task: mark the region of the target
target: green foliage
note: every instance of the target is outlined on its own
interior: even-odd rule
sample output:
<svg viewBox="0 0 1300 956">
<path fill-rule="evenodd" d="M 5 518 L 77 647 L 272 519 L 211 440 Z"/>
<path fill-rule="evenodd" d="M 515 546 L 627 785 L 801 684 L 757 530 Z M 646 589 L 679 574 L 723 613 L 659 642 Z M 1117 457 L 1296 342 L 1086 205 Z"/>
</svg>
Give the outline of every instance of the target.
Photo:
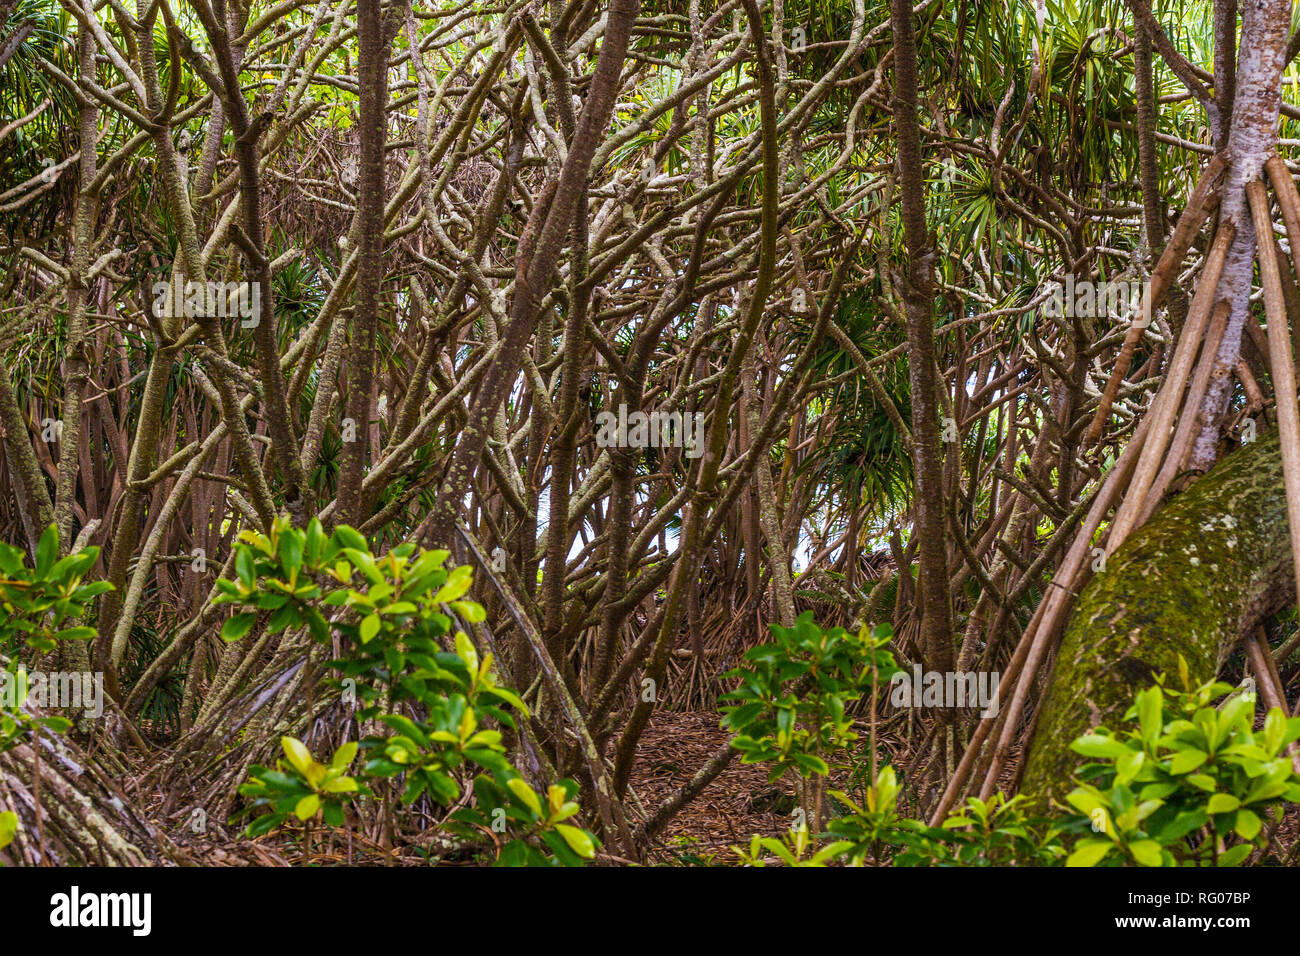
<svg viewBox="0 0 1300 956">
<path fill-rule="evenodd" d="M 25 646 L 39 653 L 51 652 L 61 640 L 84 640 L 95 636 L 95 628 L 87 626 L 71 626 L 83 615 L 94 597 L 112 588 L 106 581 L 82 583 L 85 575 L 98 559 L 99 548 L 91 547 L 60 559 L 57 529 L 52 524 L 42 535 L 38 544 L 34 566 L 28 567 L 23 550 L 0 542 L 0 612 L 6 617 L 6 627 L 0 640 L 0 653 L 11 655 L 18 650 L 17 641 L 21 637 Z"/>
<path fill-rule="evenodd" d="M 832 791 L 832 795 L 849 810 L 849 814 L 830 821 L 830 832 L 841 839 L 843 854 L 850 863 L 860 865 L 868 861 L 874 864 L 884 862 L 888 855 L 907 845 L 910 837 L 918 828 L 918 824 L 899 814 L 897 803 L 900 790 L 893 766 L 885 765 L 877 774 L 875 779 L 866 789 L 864 805 L 857 805 L 844 792 Z"/>
<path fill-rule="evenodd" d="M 1184 664 L 1180 669 L 1184 691 L 1173 691 L 1159 684 L 1139 693 L 1119 733 L 1101 727 L 1071 744 L 1076 753 L 1095 760 L 1080 771 L 1081 783 L 1066 799 L 1098 833 L 1080 840 L 1069 857 L 1068 866 L 1136 863 L 1145 866 L 1237 866 L 1256 848 L 1266 846 L 1265 818 L 1279 819 L 1285 802 L 1300 802 L 1300 779 L 1284 749 L 1300 736 L 1300 721 L 1274 709 L 1267 714 L 1261 731 L 1253 730 L 1255 695 L 1236 692 L 1220 681 L 1190 688 Z"/>
<path fill-rule="evenodd" d="M 722 726 L 738 734 L 730 744 L 742 753 L 742 763 L 770 763 L 773 782 L 790 770 L 804 778 L 829 774 L 828 759 L 858 738 L 845 709 L 874 684 L 878 685 L 898 670 L 891 653 L 884 649 L 893 633 L 887 624 L 853 634 L 840 627 L 825 631 L 813 622 L 811 612 L 803 613 L 792 628 L 769 625 L 776 641 L 756 647 L 744 655 L 745 665 L 723 676 L 741 681 L 737 688 L 722 697 Z"/>
<path fill-rule="evenodd" d="M 82 583 L 99 556 L 99 548 L 90 547 L 60 559 L 57 528 L 52 524 L 39 538 L 34 565 L 28 566 L 24 551 L 0 541 L 0 611 L 6 626 L 0 633 L 0 666 L 4 667 L 5 681 L 15 692 L 0 696 L 0 752 L 10 747 L 29 730 L 39 725 L 61 733 L 71 725 L 66 718 L 55 716 L 32 717 L 21 709 L 27 697 L 27 673 L 20 660 L 20 652 L 49 653 L 62 641 L 91 639 L 96 633 L 93 627 L 77 625 L 96 596 L 112 588 L 104 581 Z"/>
<path fill-rule="evenodd" d="M 328 765 L 316 762 L 305 745 L 294 737 L 281 737 L 281 742 L 287 761 L 278 761 L 274 770 L 258 765 L 252 767 L 250 781 L 238 787 L 240 794 L 254 799 L 248 813 L 264 808 L 268 811 L 251 822 L 247 831 L 250 836 L 258 836 L 278 827 L 292 816 L 304 822 L 321 817 L 328 826 L 341 827 L 345 821 L 344 806 L 356 797 L 369 792 L 366 787 L 344 773 L 354 760 L 359 746 L 354 742 L 346 743 L 336 750 Z"/>
<path fill-rule="evenodd" d="M 444 567 L 450 552 L 402 544 L 381 557 L 373 554 L 363 535 L 344 525 L 327 537 L 316 519 L 300 530 L 283 517 L 275 521 L 268 536 L 245 530 L 236 544 L 236 581 L 221 582 L 219 601 L 237 608 L 221 629 L 225 640 L 239 640 L 261 622 L 270 632 L 304 627 L 323 645 L 340 639 L 344 655 L 329 662 L 335 685 L 355 686 L 360 721 L 376 721 L 393 732 L 364 738 L 358 745 L 367 757 L 360 775 L 371 783 L 392 779 L 401 785 L 400 803 L 408 805 L 425 796 L 447 808 L 459 802 L 470 779 L 476 804 L 458 809 L 448 819 L 448 830 L 468 838 L 487 837 L 496 848 L 496 861 L 504 865 L 576 865 L 595 856 L 595 836 L 563 821 L 577 815 L 576 785 L 566 780 L 548 786 L 545 805 L 511 763 L 501 729 L 516 730 L 515 713 L 527 716 L 527 708 L 515 692 L 497 682 L 491 654 L 481 656 L 466 632 L 451 629 L 457 620 L 478 624 L 486 617 L 481 606 L 465 598 L 473 580 L 469 566 Z M 301 821 L 321 812 L 327 825 L 342 826 L 345 799 L 370 796 L 370 788 L 341 775 L 359 747 L 352 743 L 342 766 L 314 764 L 304 745 L 285 737 L 291 772 L 256 767 L 241 792 L 271 810 L 248 827 L 252 836 L 273 829 L 296 815 Z M 355 784 L 347 790 L 327 791 L 324 783 L 335 780 Z"/>
<path fill-rule="evenodd" d="M 1029 816 L 1024 797 L 969 798 L 936 828 L 904 815 L 897 804 L 901 790 L 894 768 L 886 765 L 875 774 L 861 806 L 842 791 L 830 793 L 847 812 L 828 822 L 827 846 L 816 850 L 817 839 L 803 824 L 779 839 L 754 837 L 748 850 L 733 848 L 746 865 L 763 865 L 765 851 L 790 866 L 821 866 L 840 859 L 850 865 L 941 866 L 1055 865 L 1066 856 L 1062 835 L 1094 830 L 1077 841 L 1065 865 L 1236 866 L 1267 843 L 1266 819 L 1280 820 L 1285 803 L 1300 802 L 1300 779 L 1286 750 L 1300 735 L 1300 720 L 1272 709 L 1257 732 L 1254 728 L 1255 698 L 1218 681 L 1191 688 L 1185 663 L 1180 662 L 1181 692 L 1156 685 L 1138 693 L 1119 733 L 1102 727 L 1075 740 L 1071 749 L 1093 760 L 1080 771 L 1080 784 L 1066 799 L 1082 816 L 1055 822 Z M 897 669 L 884 647 L 889 635 L 864 628 L 855 638 L 840 629 L 821 631 L 805 613 L 793 628 L 772 627 L 777 640 L 745 655 L 748 666 L 731 672 L 741 686 L 726 697 L 723 724 L 739 734 L 732 742 L 748 763 L 771 763 L 773 781 L 789 770 L 804 778 L 825 777 L 831 770 L 823 755 L 839 751 L 855 738 L 844 710 L 876 681 Z"/>
<path fill-rule="evenodd" d="M 945 866 L 978 867 L 1022 865 L 1048 866 L 1057 863 L 1065 854 L 1058 831 L 1049 821 L 1032 818 L 1025 811 L 1025 798 L 995 794 L 987 801 L 970 796 L 963 807 L 954 809 L 938 828 L 900 814 L 897 803 L 900 790 L 894 769 L 885 765 L 867 790 L 865 804 L 861 806 L 837 790 L 832 793 L 850 812 L 835 818 L 829 823 L 830 836 L 839 837 L 845 848 L 840 855 L 851 865 L 888 863 L 894 866 Z"/>
<path fill-rule="evenodd" d="M 767 866 L 763 850 L 773 853 L 784 865 L 791 867 L 823 867 L 849 850 L 852 844 L 843 841 L 829 844 L 817 850 L 805 824 L 777 838 L 764 838 L 757 835 L 753 836 L 748 851 L 733 847 L 744 865 L 758 867 Z"/>
<path fill-rule="evenodd" d="M 992 866 L 1021 865 L 1045 866 L 1060 862 L 1066 852 L 1060 841 L 1061 831 L 1048 821 L 1030 817 L 1026 811 L 1026 798 L 1020 795 L 1010 798 L 997 792 L 987 801 L 974 797 L 967 798 L 966 805 L 948 816 L 937 831 L 927 828 L 899 862 L 903 866 L 915 853 L 940 865 L 988 867 Z"/>
<path fill-rule="evenodd" d="M 744 656 L 748 665 L 726 675 L 740 680 L 740 687 L 725 696 L 723 725 L 737 733 L 731 744 L 743 753 L 743 762 L 771 764 L 771 781 L 789 772 L 819 784 L 832 771 L 828 759 L 857 739 L 846 709 L 899 670 L 886 647 L 893 633 L 887 625 L 861 629 L 855 636 L 841 628 L 822 630 L 807 612 L 790 628 L 771 626 L 776 641 L 754 649 Z M 971 798 L 936 828 L 901 814 L 898 804 L 901 789 L 893 766 L 882 766 L 866 788 L 862 806 L 841 790 L 830 794 L 847 812 L 831 819 L 825 837 L 833 841 L 819 850 L 805 820 L 780 839 L 754 836 L 748 851 L 732 847 L 746 865 L 763 865 L 765 851 L 790 866 L 822 866 L 837 860 L 853 865 L 941 866 L 1050 865 L 1065 855 L 1057 828 L 1026 815 L 1024 799 L 997 794 L 987 801 Z"/>
<path fill-rule="evenodd" d="M 596 846 L 595 838 L 586 830 L 563 822 L 581 812 L 575 799 L 578 787 L 572 780 L 565 779 L 548 787 L 544 804 L 540 795 L 519 775 L 500 774 L 495 777 L 481 774 L 474 780 L 475 804 L 457 811 L 452 815 L 451 831 L 468 836 L 476 832 L 508 835 L 495 861 L 498 866 L 580 866 L 584 860 L 594 857 Z"/>
<path fill-rule="evenodd" d="M 364 744 L 377 753 L 366 765 L 366 773 L 384 778 L 405 774 L 406 786 L 401 802 L 409 804 L 426 791 L 446 806 L 462 795 L 454 773 L 468 763 L 494 773 L 509 775 L 514 771 L 506 757 L 501 731 L 482 726 L 490 718 L 513 729 L 514 719 L 496 703 L 509 697 L 522 714 L 528 712 L 511 692 L 495 685 L 489 672 L 492 662 L 490 654 L 480 662 L 474 647 L 463 631 L 455 636 L 456 654 L 435 653 L 429 661 L 418 661 L 398 678 L 426 716 L 417 719 L 389 712 L 378 719 L 397 733 L 385 738 L 372 738 Z M 413 685 L 418 689 L 418 696 L 408 688 Z"/>
</svg>

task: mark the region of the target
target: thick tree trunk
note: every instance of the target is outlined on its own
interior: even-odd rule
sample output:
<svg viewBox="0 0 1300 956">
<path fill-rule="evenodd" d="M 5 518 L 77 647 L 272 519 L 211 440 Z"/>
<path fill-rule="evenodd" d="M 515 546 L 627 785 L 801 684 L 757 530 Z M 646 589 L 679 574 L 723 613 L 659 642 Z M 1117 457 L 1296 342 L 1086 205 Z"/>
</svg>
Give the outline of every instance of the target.
<svg viewBox="0 0 1300 956">
<path fill-rule="evenodd" d="M 1106 568 L 1083 590 L 1067 628 L 1029 751 L 1022 792 L 1041 798 L 1060 798 L 1072 788 L 1071 775 L 1081 760 L 1069 748 L 1071 741 L 1096 725 L 1116 726 L 1135 695 L 1161 672 L 1176 680 L 1179 654 L 1185 658 L 1193 681 L 1211 680 L 1234 646 L 1264 618 L 1295 600 L 1279 440 L 1274 432 L 1232 454 L 1139 529 L 1107 561 Z"/>
</svg>

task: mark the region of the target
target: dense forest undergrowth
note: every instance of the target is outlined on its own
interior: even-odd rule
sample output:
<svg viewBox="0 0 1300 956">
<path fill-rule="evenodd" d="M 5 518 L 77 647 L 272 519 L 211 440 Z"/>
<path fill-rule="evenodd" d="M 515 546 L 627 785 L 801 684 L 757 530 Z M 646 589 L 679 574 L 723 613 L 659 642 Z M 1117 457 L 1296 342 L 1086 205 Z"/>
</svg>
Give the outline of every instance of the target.
<svg viewBox="0 0 1300 956">
<path fill-rule="evenodd" d="M 1299 421 L 1292 323 L 1300 322 L 1300 32 L 1288 0 L 503 0 L 0 0 L 0 865 L 456 865 L 1279 866 L 1300 858 Z"/>
</svg>

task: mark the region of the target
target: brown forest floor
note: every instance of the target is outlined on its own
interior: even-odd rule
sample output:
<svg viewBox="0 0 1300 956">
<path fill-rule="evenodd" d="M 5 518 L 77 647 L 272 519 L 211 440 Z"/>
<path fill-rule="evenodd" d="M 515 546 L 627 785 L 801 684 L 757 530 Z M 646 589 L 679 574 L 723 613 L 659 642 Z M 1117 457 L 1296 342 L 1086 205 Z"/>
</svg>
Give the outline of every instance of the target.
<svg viewBox="0 0 1300 956">
<path fill-rule="evenodd" d="M 741 764 L 738 757 L 698 796 L 668 823 L 652 851 L 653 863 L 738 863 L 730 846 L 748 846 L 751 835 L 775 836 L 789 829 L 792 794 L 781 786 L 767 783 L 767 770 L 762 766 Z M 730 737 L 719 725 L 719 715 L 714 711 L 680 712 L 662 711 L 655 714 L 638 748 L 638 760 L 630 785 L 648 813 L 692 777 Z M 779 799 L 782 793 L 790 794 L 786 800 Z"/>
</svg>

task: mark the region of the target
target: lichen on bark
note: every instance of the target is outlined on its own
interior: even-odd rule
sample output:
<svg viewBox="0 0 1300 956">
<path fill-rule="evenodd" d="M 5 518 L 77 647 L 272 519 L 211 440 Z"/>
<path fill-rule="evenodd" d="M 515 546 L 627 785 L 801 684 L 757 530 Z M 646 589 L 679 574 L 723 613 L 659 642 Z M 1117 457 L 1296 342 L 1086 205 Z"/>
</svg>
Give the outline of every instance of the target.
<svg viewBox="0 0 1300 956">
<path fill-rule="evenodd" d="M 1229 456 L 1162 509 L 1107 559 L 1105 566 L 1082 591 L 1066 629 L 1030 746 L 1021 790 L 1042 806 L 1068 792 L 1080 759 L 1068 748 L 1071 741 L 1095 726 L 1116 727 L 1137 690 L 1151 684 L 1157 674 L 1176 675 L 1181 654 L 1194 681 L 1211 680 L 1240 639 L 1267 616 L 1295 600 L 1279 440 L 1271 432 Z"/>
</svg>

